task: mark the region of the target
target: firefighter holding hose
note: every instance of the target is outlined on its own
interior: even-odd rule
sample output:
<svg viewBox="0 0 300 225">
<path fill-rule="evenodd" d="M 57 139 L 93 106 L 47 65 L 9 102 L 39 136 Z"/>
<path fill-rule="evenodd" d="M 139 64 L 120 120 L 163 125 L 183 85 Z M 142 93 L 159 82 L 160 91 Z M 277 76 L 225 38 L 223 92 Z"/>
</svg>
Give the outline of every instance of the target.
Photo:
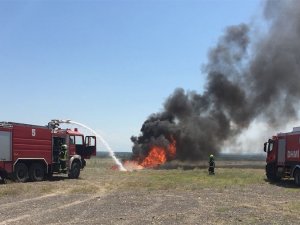
<svg viewBox="0 0 300 225">
<path fill-rule="evenodd" d="M 214 156 L 211 154 L 209 157 L 209 167 L 208 172 L 209 170 L 209 175 L 214 175 L 215 173 L 214 169 L 215 171 L 215 165 Z"/>
<path fill-rule="evenodd" d="M 61 149 L 59 155 L 60 164 L 60 168 L 62 172 L 66 172 L 66 168 L 67 154 L 67 145 L 65 144 L 64 143 L 61 147 Z"/>
</svg>

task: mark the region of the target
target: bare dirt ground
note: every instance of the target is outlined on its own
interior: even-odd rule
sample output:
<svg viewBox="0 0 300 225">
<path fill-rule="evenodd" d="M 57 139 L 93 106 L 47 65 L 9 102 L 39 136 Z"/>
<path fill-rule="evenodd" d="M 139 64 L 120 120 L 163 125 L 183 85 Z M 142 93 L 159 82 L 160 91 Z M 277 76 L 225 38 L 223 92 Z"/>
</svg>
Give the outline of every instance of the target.
<svg viewBox="0 0 300 225">
<path fill-rule="evenodd" d="M 299 224 L 300 218 L 300 203 L 299 199 L 300 189 L 294 186 L 292 181 L 287 180 L 276 184 L 271 184 L 265 181 L 263 168 L 259 169 L 235 169 L 238 173 L 231 173 L 230 169 L 219 169 L 214 177 L 207 177 L 205 168 L 187 172 L 180 170 L 159 170 L 147 172 L 138 171 L 126 174 L 108 169 L 105 163 L 106 169 L 98 168 L 96 164 L 82 171 L 80 180 L 71 180 L 60 177 L 50 181 L 23 184 L 10 182 L 0 186 L 0 225 L 9 224 L 126 224 L 203 224 Z M 244 177 L 235 177 L 239 172 L 249 174 L 257 173 L 248 183 L 243 183 Z M 226 182 L 228 173 L 233 177 L 231 182 Z M 197 184 L 194 186 L 186 183 L 193 182 Z M 196 174 L 200 174 L 198 179 Z"/>
</svg>

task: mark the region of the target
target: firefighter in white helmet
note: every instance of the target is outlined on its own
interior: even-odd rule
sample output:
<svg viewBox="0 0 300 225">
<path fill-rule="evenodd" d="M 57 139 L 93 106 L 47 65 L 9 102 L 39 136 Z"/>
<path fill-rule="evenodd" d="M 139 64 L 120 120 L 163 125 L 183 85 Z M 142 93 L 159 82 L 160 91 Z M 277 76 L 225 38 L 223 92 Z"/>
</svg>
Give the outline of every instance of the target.
<svg viewBox="0 0 300 225">
<path fill-rule="evenodd" d="M 208 172 L 209 170 L 209 175 L 214 175 L 215 173 L 214 169 L 215 171 L 215 165 L 214 156 L 211 154 L 209 157 L 209 167 Z"/>
<path fill-rule="evenodd" d="M 59 155 L 60 164 L 60 168 L 62 172 L 66 172 L 66 168 L 67 154 L 67 145 L 65 144 L 64 143 L 61 147 Z"/>
</svg>

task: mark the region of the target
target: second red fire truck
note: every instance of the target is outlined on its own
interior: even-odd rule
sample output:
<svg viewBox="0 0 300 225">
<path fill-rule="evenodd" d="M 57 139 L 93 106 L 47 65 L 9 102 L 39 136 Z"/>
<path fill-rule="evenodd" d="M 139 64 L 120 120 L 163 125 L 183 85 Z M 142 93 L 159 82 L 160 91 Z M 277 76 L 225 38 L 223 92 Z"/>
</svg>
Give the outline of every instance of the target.
<svg viewBox="0 0 300 225">
<path fill-rule="evenodd" d="M 0 122 L 0 175 L 3 181 L 7 177 L 11 177 L 18 182 L 35 181 L 40 181 L 47 177 L 50 177 L 54 174 L 63 173 L 67 173 L 70 178 L 78 178 L 80 174 L 80 170 L 84 168 L 86 164 L 85 160 L 96 155 L 96 136 L 85 136 L 76 129 L 60 129 L 60 120 L 53 120 L 46 126 L 41 126 L 9 122 Z M 61 164 L 59 157 L 62 145 L 67 145 L 66 171 L 61 171 Z"/>
<path fill-rule="evenodd" d="M 277 181 L 283 178 L 294 178 L 295 184 L 300 187 L 300 127 L 295 127 L 292 132 L 284 133 L 280 133 L 268 140 L 264 145 L 264 150 L 267 154 L 266 163 L 267 161 L 266 170 L 266 175 L 269 180 L 273 181 Z"/>
</svg>

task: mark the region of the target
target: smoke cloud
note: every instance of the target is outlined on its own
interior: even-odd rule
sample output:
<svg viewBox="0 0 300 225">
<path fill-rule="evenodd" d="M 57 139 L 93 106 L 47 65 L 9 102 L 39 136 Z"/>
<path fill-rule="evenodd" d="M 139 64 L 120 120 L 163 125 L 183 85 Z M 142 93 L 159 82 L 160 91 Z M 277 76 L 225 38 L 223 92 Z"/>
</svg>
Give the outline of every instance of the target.
<svg viewBox="0 0 300 225">
<path fill-rule="evenodd" d="M 264 14 L 267 30 L 264 35 L 253 35 L 251 25 L 243 24 L 228 27 L 220 38 L 216 46 L 210 49 L 208 55 L 208 62 L 204 67 L 204 72 L 208 75 L 204 93 L 200 94 L 195 91 L 186 91 L 181 88 L 176 89 L 165 102 L 163 111 L 152 115 L 145 121 L 142 127 L 140 136 L 130 138 L 134 144 L 132 151 L 135 158 L 145 158 L 153 145 L 167 147 L 173 137 L 176 141 L 177 158 L 181 160 L 196 160 L 206 158 L 208 154 L 216 154 L 221 150 L 225 142 L 233 142 L 240 133 L 247 129 L 254 119 L 262 120 L 271 127 L 278 128 L 293 119 L 297 119 L 300 95 L 300 1 L 295 0 L 280 1 L 269 0 L 265 3 Z"/>
</svg>

